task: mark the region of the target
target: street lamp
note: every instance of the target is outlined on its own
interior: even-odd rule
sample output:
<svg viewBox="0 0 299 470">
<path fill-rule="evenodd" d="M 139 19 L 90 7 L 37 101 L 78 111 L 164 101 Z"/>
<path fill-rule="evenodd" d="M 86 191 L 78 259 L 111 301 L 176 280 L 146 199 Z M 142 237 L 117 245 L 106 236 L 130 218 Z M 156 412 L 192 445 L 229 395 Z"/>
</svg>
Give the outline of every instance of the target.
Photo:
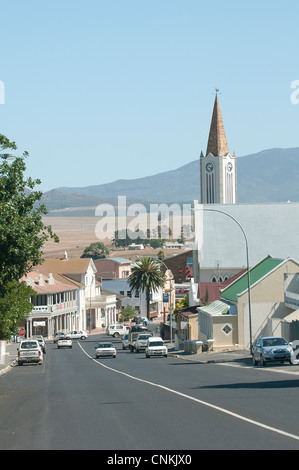
<svg viewBox="0 0 299 470">
<path fill-rule="evenodd" d="M 201 210 L 206 211 L 213 212 L 217 212 L 225 215 L 231 219 L 238 225 L 242 232 L 245 240 L 246 250 L 247 273 L 248 287 L 248 297 L 249 319 L 249 324 L 250 346 L 250 353 L 252 353 L 252 325 L 251 304 L 251 297 L 250 276 L 249 257 L 248 242 L 247 237 L 245 232 L 242 226 L 241 225 L 234 217 L 227 213 L 223 211 L 216 209 L 210 209 L 204 208 Z"/>
</svg>

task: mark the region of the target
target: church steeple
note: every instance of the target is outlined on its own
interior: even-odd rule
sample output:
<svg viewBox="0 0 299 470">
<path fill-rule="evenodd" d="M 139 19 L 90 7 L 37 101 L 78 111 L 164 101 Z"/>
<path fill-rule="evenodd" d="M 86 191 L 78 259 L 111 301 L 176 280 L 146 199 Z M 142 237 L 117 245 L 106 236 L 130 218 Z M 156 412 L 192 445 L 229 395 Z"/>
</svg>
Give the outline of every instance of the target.
<svg viewBox="0 0 299 470">
<path fill-rule="evenodd" d="M 232 157 L 229 152 L 221 113 L 218 96 L 218 89 L 216 89 L 216 95 L 213 112 L 207 148 L 206 157 L 201 152 L 200 159 L 200 180 L 201 204 L 233 204 L 237 202 L 236 171 L 236 160 L 235 152 Z"/>
<path fill-rule="evenodd" d="M 210 153 L 214 156 L 223 156 L 228 155 L 229 151 L 227 142 L 223 123 L 217 91 L 216 89 L 216 95 L 213 112 L 210 130 L 207 148 L 206 156 L 210 154 Z"/>
</svg>

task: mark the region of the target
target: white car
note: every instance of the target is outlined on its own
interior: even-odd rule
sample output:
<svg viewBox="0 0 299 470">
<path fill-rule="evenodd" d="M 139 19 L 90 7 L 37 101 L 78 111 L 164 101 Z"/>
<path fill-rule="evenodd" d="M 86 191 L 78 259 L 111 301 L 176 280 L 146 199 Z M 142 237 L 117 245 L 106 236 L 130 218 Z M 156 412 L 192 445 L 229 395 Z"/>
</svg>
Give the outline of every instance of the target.
<svg viewBox="0 0 299 470">
<path fill-rule="evenodd" d="M 23 340 L 21 343 L 19 349 L 18 347 L 18 352 L 17 361 L 19 365 L 23 365 L 25 363 L 35 363 L 42 364 L 43 362 L 43 353 L 39 343 L 37 340 Z"/>
<path fill-rule="evenodd" d="M 61 348 L 66 348 L 64 347 L 72 348 L 72 340 L 68 337 L 70 336 L 66 336 L 64 337 L 60 337 L 57 342 L 57 345 L 58 349 Z"/>
<path fill-rule="evenodd" d="M 76 331 L 72 331 L 68 333 L 67 332 L 67 336 L 71 339 L 78 339 L 85 340 L 88 336 L 88 334 L 84 331 L 74 330 Z"/>
<path fill-rule="evenodd" d="M 152 356 L 162 356 L 167 357 L 168 353 L 167 347 L 164 343 L 163 339 L 160 337 L 152 337 L 148 339 L 147 344 L 145 351 L 146 358 L 150 358 Z"/>
<path fill-rule="evenodd" d="M 110 335 L 114 337 L 119 337 L 119 336 L 123 337 L 129 331 L 129 327 L 123 324 L 119 323 L 120 324 L 111 324 L 107 326 L 106 331 L 107 335 Z"/>
<path fill-rule="evenodd" d="M 100 342 L 96 348 L 95 346 L 95 354 L 96 358 L 102 357 L 111 356 L 114 358 L 116 358 L 116 349 L 113 345 L 112 343 L 106 342 Z"/>
</svg>

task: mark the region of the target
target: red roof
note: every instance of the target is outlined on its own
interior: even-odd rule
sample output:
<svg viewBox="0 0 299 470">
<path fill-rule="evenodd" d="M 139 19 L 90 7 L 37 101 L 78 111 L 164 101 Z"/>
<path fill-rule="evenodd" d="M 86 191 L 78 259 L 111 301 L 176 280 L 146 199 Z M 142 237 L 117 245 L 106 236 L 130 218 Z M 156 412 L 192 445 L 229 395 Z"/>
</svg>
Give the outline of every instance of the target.
<svg viewBox="0 0 299 470">
<path fill-rule="evenodd" d="M 198 287 L 199 285 L 199 297 L 202 301 L 210 303 L 216 300 L 220 300 L 220 291 L 229 285 L 238 278 L 244 274 L 247 270 L 248 269 L 244 269 L 228 279 L 224 281 L 219 283 L 217 282 L 199 282 Z"/>
</svg>

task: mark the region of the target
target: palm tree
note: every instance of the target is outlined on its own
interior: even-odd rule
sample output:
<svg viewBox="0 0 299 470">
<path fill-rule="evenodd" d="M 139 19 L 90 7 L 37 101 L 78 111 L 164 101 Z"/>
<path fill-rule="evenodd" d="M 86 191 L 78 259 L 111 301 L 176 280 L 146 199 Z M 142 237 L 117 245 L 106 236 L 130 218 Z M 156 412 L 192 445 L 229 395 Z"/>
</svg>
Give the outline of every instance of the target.
<svg viewBox="0 0 299 470">
<path fill-rule="evenodd" d="M 151 290 L 155 292 L 161 287 L 163 287 L 166 279 L 164 273 L 160 269 L 160 263 L 153 258 L 146 257 L 138 260 L 132 268 L 131 274 L 128 278 L 129 284 L 132 290 L 140 290 L 146 292 L 146 299 L 147 317 L 150 321 L 150 294 Z"/>
</svg>

